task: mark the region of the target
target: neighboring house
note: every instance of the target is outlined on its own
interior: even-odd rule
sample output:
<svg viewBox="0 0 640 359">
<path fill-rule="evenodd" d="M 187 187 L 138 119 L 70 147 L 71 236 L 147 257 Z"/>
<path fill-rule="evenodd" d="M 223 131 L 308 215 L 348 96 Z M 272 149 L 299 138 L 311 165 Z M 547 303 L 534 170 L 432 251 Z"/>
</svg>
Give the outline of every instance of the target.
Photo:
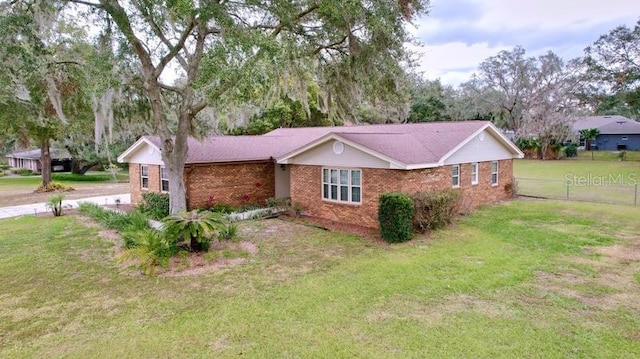
<svg viewBox="0 0 640 359">
<path fill-rule="evenodd" d="M 30 170 L 37 173 L 41 172 L 42 167 L 40 162 L 41 152 L 40 148 L 28 151 L 11 153 L 5 156 L 7 160 L 8 165 L 15 168 L 22 168 Z M 51 167 L 53 172 L 67 172 L 71 170 L 72 157 L 66 149 L 50 149 L 51 159 Z"/>
<path fill-rule="evenodd" d="M 301 204 L 308 215 L 340 222 L 373 228 L 378 227 L 377 215 L 379 195 L 386 192 L 401 192 L 410 193 L 455 188 L 464 192 L 464 207 L 470 209 L 482 204 L 494 202 L 511 197 L 512 181 L 512 158 L 523 158 L 522 152 L 488 121 L 470 121 L 380 125 L 278 129 L 261 136 L 216 136 L 200 142 L 190 138 L 184 174 L 188 208 L 194 208 L 213 203 L 235 204 L 262 203 L 269 197 L 290 198 L 292 202 Z M 144 191 L 160 192 L 169 190 L 168 181 L 161 157 L 161 144 L 158 138 L 144 136 L 118 157 L 118 162 L 129 162 L 132 202 L 139 202 Z"/>
<path fill-rule="evenodd" d="M 594 116 L 579 118 L 573 125 L 574 132 L 578 135 L 580 130 L 595 128 L 599 130 L 599 134 L 592 145 L 597 150 L 619 151 L 624 150 L 640 150 L 640 123 L 634 120 L 621 116 Z M 584 147 L 584 139 L 580 138 L 580 145 Z"/>
</svg>

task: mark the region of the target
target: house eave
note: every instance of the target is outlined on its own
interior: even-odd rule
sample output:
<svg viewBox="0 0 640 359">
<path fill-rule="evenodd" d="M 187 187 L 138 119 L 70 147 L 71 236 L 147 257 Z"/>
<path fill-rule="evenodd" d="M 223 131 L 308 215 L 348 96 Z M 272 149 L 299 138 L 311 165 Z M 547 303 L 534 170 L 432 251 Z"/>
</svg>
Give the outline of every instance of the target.
<svg viewBox="0 0 640 359">
<path fill-rule="evenodd" d="M 131 146 L 127 150 L 117 157 L 117 163 L 129 163 L 129 157 L 138 150 L 141 146 L 145 144 L 158 151 L 159 152 L 162 150 L 154 144 L 144 136 L 139 139 Z"/>
</svg>

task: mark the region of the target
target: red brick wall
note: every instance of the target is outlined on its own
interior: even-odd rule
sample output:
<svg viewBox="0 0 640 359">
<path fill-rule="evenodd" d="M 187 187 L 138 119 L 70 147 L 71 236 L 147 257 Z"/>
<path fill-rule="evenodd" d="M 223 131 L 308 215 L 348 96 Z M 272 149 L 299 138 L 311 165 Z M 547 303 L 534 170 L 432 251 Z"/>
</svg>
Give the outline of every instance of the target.
<svg viewBox="0 0 640 359">
<path fill-rule="evenodd" d="M 214 196 L 215 202 L 240 206 L 246 204 L 263 204 L 267 198 L 275 196 L 275 168 L 273 162 L 255 162 L 257 163 L 192 165 L 185 168 L 185 185 L 187 190 L 188 200 L 187 204 L 189 208 L 202 207 L 207 205 L 210 196 Z"/>
<path fill-rule="evenodd" d="M 141 186 L 140 170 L 141 164 L 131 163 L 129 165 L 129 179 L 131 194 L 131 202 L 135 204 L 140 202 L 142 198 L 142 193 L 147 191 L 156 192 L 160 192 L 160 165 L 148 165 L 149 183 L 148 189 L 142 189 Z"/>
<path fill-rule="evenodd" d="M 358 205 L 326 201 L 322 199 L 321 176 L 322 166 L 310 166 L 292 165 L 291 170 L 291 196 L 292 202 L 300 203 L 309 215 L 343 223 L 353 224 L 373 228 L 378 228 L 377 214 L 378 208 L 378 198 L 381 193 L 398 191 L 410 194 L 420 191 L 431 191 L 452 188 L 451 166 L 410 171 L 362 168 L 362 203 Z M 505 184 L 512 182 L 512 160 L 499 161 L 499 181 L 497 186 L 491 186 L 491 162 L 483 162 L 479 164 L 479 184 L 471 186 L 471 164 L 461 164 L 460 190 L 464 191 L 463 200 L 463 210 L 470 210 L 482 204 L 491 203 L 508 198 L 512 195 L 505 190 Z"/>
</svg>

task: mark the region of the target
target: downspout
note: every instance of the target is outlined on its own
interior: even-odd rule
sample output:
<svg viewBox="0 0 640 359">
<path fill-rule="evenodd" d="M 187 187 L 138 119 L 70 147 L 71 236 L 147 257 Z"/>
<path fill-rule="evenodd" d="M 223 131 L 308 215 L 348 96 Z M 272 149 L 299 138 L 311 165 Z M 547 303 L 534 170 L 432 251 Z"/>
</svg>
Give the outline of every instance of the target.
<svg viewBox="0 0 640 359">
<path fill-rule="evenodd" d="M 185 192 L 187 203 L 187 209 L 190 209 L 190 181 L 191 173 L 193 172 L 194 168 L 193 166 L 185 166 L 184 173 L 184 178 L 183 178 L 185 185 Z"/>
</svg>

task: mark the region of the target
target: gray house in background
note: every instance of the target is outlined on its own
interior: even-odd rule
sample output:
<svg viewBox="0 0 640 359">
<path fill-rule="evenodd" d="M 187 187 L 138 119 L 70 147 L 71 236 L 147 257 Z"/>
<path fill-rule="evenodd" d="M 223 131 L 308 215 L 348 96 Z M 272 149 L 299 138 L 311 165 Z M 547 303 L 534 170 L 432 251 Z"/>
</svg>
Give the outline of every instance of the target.
<svg viewBox="0 0 640 359">
<path fill-rule="evenodd" d="M 21 168 L 28 169 L 34 172 L 39 173 L 42 167 L 40 162 L 41 152 L 40 148 L 34 150 L 19 152 L 15 152 L 5 156 L 9 166 L 16 168 Z M 71 171 L 72 157 L 66 149 L 50 149 L 52 172 L 66 172 Z"/>
<path fill-rule="evenodd" d="M 615 115 L 610 116 L 594 116 L 578 118 L 572 127 L 577 136 L 581 130 L 595 128 L 599 130 L 599 134 L 592 145 L 597 150 L 615 151 L 628 150 L 640 150 L 640 122 L 621 116 Z M 580 137 L 580 145 L 584 147 L 584 139 Z"/>
</svg>

